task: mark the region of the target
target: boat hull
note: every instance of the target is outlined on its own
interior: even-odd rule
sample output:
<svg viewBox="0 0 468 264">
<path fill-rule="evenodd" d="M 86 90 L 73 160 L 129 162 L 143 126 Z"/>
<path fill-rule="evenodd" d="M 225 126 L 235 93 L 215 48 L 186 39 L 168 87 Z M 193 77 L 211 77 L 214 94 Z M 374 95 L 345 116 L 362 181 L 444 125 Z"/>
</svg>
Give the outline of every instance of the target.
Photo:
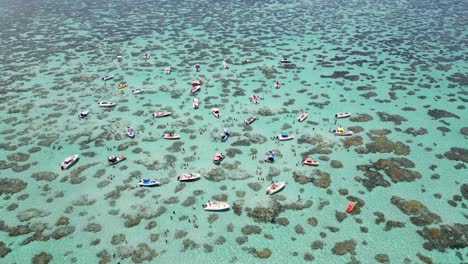
<svg viewBox="0 0 468 264">
<path fill-rule="evenodd" d="M 66 158 L 60 165 L 60 168 L 63 170 L 69 169 L 71 167 L 77 162 L 79 158 L 78 154 L 76 154 Z"/>
<path fill-rule="evenodd" d="M 286 183 L 284 182 L 278 182 L 269 186 L 266 190 L 267 194 L 271 195 L 276 193 L 280 191 L 285 187 Z"/>
</svg>

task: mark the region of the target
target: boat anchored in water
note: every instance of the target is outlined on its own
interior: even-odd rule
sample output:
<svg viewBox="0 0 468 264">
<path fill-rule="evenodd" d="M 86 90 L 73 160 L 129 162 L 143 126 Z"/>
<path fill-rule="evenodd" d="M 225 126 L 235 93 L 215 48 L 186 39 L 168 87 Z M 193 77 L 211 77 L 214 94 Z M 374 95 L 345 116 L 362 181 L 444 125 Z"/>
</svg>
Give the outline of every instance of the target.
<svg viewBox="0 0 468 264">
<path fill-rule="evenodd" d="M 143 89 L 137 88 L 139 89 L 133 89 L 132 92 L 134 94 L 140 94 L 144 92 L 144 89 Z"/>
<path fill-rule="evenodd" d="M 128 86 L 128 83 L 126 82 L 121 82 L 117 87 L 118 89 L 122 89 Z"/>
<path fill-rule="evenodd" d="M 271 150 L 270 151 L 269 150 L 267 154 L 266 152 L 266 155 L 264 159 L 265 162 L 273 163 L 275 159 L 275 152 Z"/>
<path fill-rule="evenodd" d="M 294 136 L 288 132 L 283 131 L 280 135 L 277 136 L 277 138 L 279 141 L 283 141 L 290 140 L 294 138 Z"/>
<path fill-rule="evenodd" d="M 123 155 L 115 156 L 116 155 L 112 155 L 108 157 L 108 164 L 110 165 L 114 165 L 126 159 L 127 158 Z"/>
<path fill-rule="evenodd" d="M 228 137 L 229 139 L 230 134 L 230 130 L 227 128 L 223 128 L 221 135 L 221 141 L 223 142 L 227 141 Z"/>
<path fill-rule="evenodd" d="M 164 111 L 158 111 L 160 112 L 156 112 L 152 115 L 157 118 L 164 117 L 168 116 L 172 114 L 172 112 Z"/>
<path fill-rule="evenodd" d="M 73 165 L 77 162 L 79 158 L 78 154 L 74 154 L 76 155 L 73 155 L 64 159 L 64 161 L 60 164 L 60 168 L 63 170 L 70 168 Z"/>
<path fill-rule="evenodd" d="M 79 117 L 80 119 L 84 119 L 84 118 L 88 117 L 89 111 L 85 110 L 84 110 L 80 112 Z"/>
<path fill-rule="evenodd" d="M 304 121 L 308 116 L 308 113 L 307 112 L 303 112 L 300 116 L 299 114 L 298 121 L 300 122 Z"/>
<path fill-rule="evenodd" d="M 180 137 L 181 136 L 175 133 L 169 132 L 168 133 L 164 133 L 163 137 L 165 138 L 163 139 L 171 139 L 171 140 L 175 139 L 179 139 Z"/>
<path fill-rule="evenodd" d="M 103 107 L 112 107 L 116 105 L 114 102 L 113 102 L 101 101 L 103 102 L 98 102 L 98 106 Z"/>
<path fill-rule="evenodd" d="M 139 181 L 138 185 L 142 187 L 148 187 L 159 186 L 160 184 L 160 182 L 155 180 L 155 179 L 144 178 Z"/>
<path fill-rule="evenodd" d="M 227 210 L 230 208 L 229 204 L 225 203 L 226 202 L 212 201 L 208 201 L 207 203 L 203 204 L 203 206 L 204 210 L 209 211 L 222 211 Z"/>
<path fill-rule="evenodd" d="M 254 122 L 257 118 L 256 116 L 251 116 L 253 117 L 250 117 L 244 121 L 244 124 L 249 125 Z"/>
<path fill-rule="evenodd" d="M 212 108 L 211 111 L 216 118 L 219 118 L 220 117 L 220 113 L 218 108 Z"/>
<path fill-rule="evenodd" d="M 307 157 L 303 160 L 303 164 L 305 165 L 314 166 L 318 166 L 319 164 L 319 162 L 318 161 L 313 159 L 314 158 L 307 156 L 309 157 Z"/>
<path fill-rule="evenodd" d="M 193 109 L 198 109 L 199 107 L 199 100 L 197 98 L 193 98 Z"/>
<path fill-rule="evenodd" d="M 350 213 L 354 209 L 356 202 L 352 201 L 348 201 L 350 202 L 348 203 L 346 208 L 346 212 Z"/>
<path fill-rule="evenodd" d="M 126 132 L 128 137 L 133 138 L 134 138 L 136 133 L 135 132 L 133 128 L 131 127 L 127 127 L 127 128 Z"/>
<path fill-rule="evenodd" d="M 180 181 L 191 181 L 199 179 L 202 176 L 198 173 L 182 173 L 184 174 L 180 174 L 177 179 Z"/>
<path fill-rule="evenodd" d="M 103 81 L 111 80 L 114 76 L 112 75 L 107 75 L 103 77 L 102 78 Z"/>
<path fill-rule="evenodd" d="M 225 157 L 223 154 L 218 152 L 219 153 L 215 153 L 215 155 L 213 157 L 213 163 L 217 165 L 219 165 L 221 162 Z"/>
<path fill-rule="evenodd" d="M 337 118 L 345 118 L 351 116 L 351 113 L 349 112 L 338 112 L 340 113 L 336 113 L 335 116 Z"/>
<path fill-rule="evenodd" d="M 272 184 L 266 188 L 266 193 L 270 195 L 274 194 L 278 192 L 284 188 L 286 184 L 285 182 L 272 182 Z"/>
<path fill-rule="evenodd" d="M 254 93 L 251 97 L 251 99 L 254 104 L 258 104 L 259 100 L 259 97 L 255 94 Z"/>
<path fill-rule="evenodd" d="M 334 135 L 341 136 L 348 136 L 353 134 L 353 131 L 349 130 L 345 130 L 344 128 L 340 127 L 339 127 L 335 129 L 330 132 L 334 134 Z"/>
</svg>

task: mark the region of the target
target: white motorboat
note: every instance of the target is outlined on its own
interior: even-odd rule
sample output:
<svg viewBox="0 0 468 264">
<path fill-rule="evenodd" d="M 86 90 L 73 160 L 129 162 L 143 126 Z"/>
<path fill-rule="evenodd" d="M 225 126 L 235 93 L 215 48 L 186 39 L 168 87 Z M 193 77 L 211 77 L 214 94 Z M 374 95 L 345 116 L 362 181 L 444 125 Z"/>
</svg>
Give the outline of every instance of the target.
<svg viewBox="0 0 468 264">
<path fill-rule="evenodd" d="M 184 174 L 180 174 L 177 179 L 180 181 L 192 181 L 200 178 L 202 176 L 198 173 L 182 173 Z"/>
<path fill-rule="evenodd" d="M 126 130 L 128 137 L 133 138 L 135 137 L 135 132 L 133 128 L 131 127 L 127 127 L 127 130 Z"/>
<path fill-rule="evenodd" d="M 164 71 L 165 71 L 166 74 L 170 74 L 171 72 L 171 67 L 166 67 Z"/>
<path fill-rule="evenodd" d="M 114 102 L 101 101 L 103 102 L 99 102 L 98 105 L 98 106 L 103 107 L 112 107 L 116 105 Z"/>
<path fill-rule="evenodd" d="M 146 60 L 150 58 L 150 54 L 149 53 L 145 53 L 144 56 L 145 61 Z"/>
<path fill-rule="evenodd" d="M 124 58 L 120 55 L 117 55 L 116 57 L 117 61 L 121 62 L 123 59 Z"/>
<path fill-rule="evenodd" d="M 112 155 L 108 157 L 108 164 L 110 165 L 114 165 L 126 159 L 127 158 L 123 155 L 115 156 L 116 155 Z"/>
<path fill-rule="evenodd" d="M 80 119 L 84 119 L 84 118 L 88 117 L 89 111 L 85 110 L 84 110 L 80 112 L 79 117 Z"/>
<path fill-rule="evenodd" d="M 291 62 L 292 61 L 287 58 L 283 57 L 280 61 L 280 63 L 284 64 L 291 63 Z"/>
<path fill-rule="evenodd" d="M 252 101 L 254 104 L 258 104 L 259 98 L 256 94 L 253 94 L 251 97 Z"/>
<path fill-rule="evenodd" d="M 194 93 L 198 91 L 199 89 L 200 91 L 201 85 L 195 85 L 197 86 L 192 86 L 191 91 L 190 89 L 190 93 Z"/>
<path fill-rule="evenodd" d="M 268 188 L 267 186 L 266 192 L 271 195 L 278 192 L 284 188 L 286 184 L 285 182 L 273 182 Z"/>
<path fill-rule="evenodd" d="M 308 116 L 308 113 L 307 112 L 303 112 L 300 116 L 299 114 L 298 121 L 300 122 L 304 121 Z"/>
<path fill-rule="evenodd" d="M 112 75 L 107 75 L 103 77 L 102 78 L 103 81 L 111 80 L 114 76 Z"/>
<path fill-rule="evenodd" d="M 334 134 L 334 135 L 341 136 L 348 136 L 353 134 L 353 131 L 349 130 L 345 130 L 344 128 L 340 127 L 339 127 L 335 129 L 330 132 Z"/>
<path fill-rule="evenodd" d="M 345 118 L 351 116 L 351 113 L 349 112 L 338 112 L 340 113 L 336 113 L 335 116 L 337 118 Z"/>
<path fill-rule="evenodd" d="M 143 187 L 147 187 L 158 186 L 160 185 L 160 182 L 153 179 L 144 178 L 139 181 L 139 186 Z"/>
<path fill-rule="evenodd" d="M 251 116 L 253 117 L 250 117 L 244 121 L 244 124 L 249 125 L 254 122 L 257 118 L 256 116 Z"/>
<path fill-rule="evenodd" d="M 134 94 L 140 94 L 144 92 L 144 89 L 133 89 L 132 92 Z"/>
<path fill-rule="evenodd" d="M 79 158 L 78 154 L 74 154 L 76 155 L 73 155 L 64 159 L 64 161 L 60 164 L 60 168 L 63 170 L 70 168 L 73 165 L 77 162 Z"/>
<path fill-rule="evenodd" d="M 319 165 L 319 161 L 315 160 L 311 157 L 307 156 L 309 157 L 307 157 L 303 160 L 303 164 L 306 165 L 313 166 L 317 166 Z"/>
<path fill-rule="evenodd" d="M 216 118 L 219 118 L 220 117 L 220 113 L 218 108 L 212 108 L 211 111 Z"/>
<path fill-rule="evenodd" d="M 207 203 L 203 204 L 203 206 L 204 210 L 209 211 L 222 211 L 227 210 L 230 208 L 229 204 L 225 203 L 226 202 L 212 201 L 208 201 Z"/>
<path fill-rule="evenodd" d="M 180 139 L 180 135 L 177 135 L 179 134 L 168 132 L 170 133 L 164 133 L 163 137 L 165 138 L 163 139 Z"/>
<path fill-rule="evenodd" d="M 199 107 L 199 100 L 197 98 L 193 98 L 193 109 L 198 109 Z"/>
<path fill-rule="evenodd" d="M 157 118 L 162 117 L 168 116 L 172 114 L 172 112 L 164 111 L 158 111 L 160 112 L 156 112 L 152 115 Z"/>
<path fill-rule="evenodd" d="M 294 138 L 294 136 L 288 132 L 282 132 L 281 134 L 277 136 L 277 138 L 279 141 L 283 141 L 290 140 Z"/>
</svg>

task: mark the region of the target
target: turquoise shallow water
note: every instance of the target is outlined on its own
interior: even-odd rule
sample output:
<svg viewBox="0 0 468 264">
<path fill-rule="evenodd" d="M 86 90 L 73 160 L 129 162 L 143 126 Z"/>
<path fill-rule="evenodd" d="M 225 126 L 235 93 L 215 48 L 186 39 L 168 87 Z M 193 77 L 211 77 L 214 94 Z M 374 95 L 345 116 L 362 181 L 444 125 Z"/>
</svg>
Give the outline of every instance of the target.
<svg viewBox="0 0 468 264">
<path fill-rule="evenodd" d="M 1 118 L 0 263 L 131 263 L 135 262 L 184 263 L 350 263 L 467 263 L 468 233 L 466 203 L 468 197 L 466 140 L 468 133 L 466 113 L 467 92 L 466 1 L 294 1 L 201 1 L 175 1 L 60 2 L 54 1 L 2 2 L 0 64 L 3 83 L 0 100 Z M 202 204 L 211 199 L 224 200 L 232 206 L 228 212 L 203 212 Z M 175 177 L 184 172 L 201 172 L 202 180 L 180 184 Z M 269 197 L 264 192 L 272 180 L 288 182 L 284 190 Z M 59 164 L 71 154 L 80 154 L 80 160 L 68 170 L 60 171 Z M 163 185 L 147 189 L 136 187 L 141 177 L 156 178 Z M 351 137 L 338 137 L 328 132 L 340 125 L 355 132 Z M 106 157 L 111 154 L 128 156 L 126 160 L 114 166 L 107 165 Z M 321 162 L 318 167 L 302 167 L 301 162 L 308 154 Z M 191 81 L 200 77 L 204 80 L 200 92 L 189 94 Z M 296 138 L 281 143 L 271 138 L 287 130 Z M 219 141 L 221 128 L 230 127 L 232 134 L 226 143 Z M 169 130 L 181 135 L 181 140 L 164 140 L 161 135 Z M 227 155 L 219 167 L 210 160 L 217 151 Z M 274 163 L 262 162 L 268 149 L 278 154 Z M 173 111 L 172 116 L 156 119 L 151 116 L 154 111 Z M 351 118 L 335 120 L 335 112 L 352 111 Z M 115 108 L 98 108 L 98 101 L 116 101 Z M 353 213 L 343 212 L 349 200 L 358 202 Z M 125 130 L 129 125 L 138 132 L 134 139 L 127 138 Z M 78 114 L 83 108 L 90 111 L 89 117 L 80 121 Z M 306 110 L 310 114 L 304 122 L 297 122 L 298 115 Z M 209 109 L 219 107 L 222 116 L 216 120 Z M 254 114 L 259 118 L 248 127 L 243 121 Z M 283 55 L 292 60 L 287 66 L 278 63 Z M 193 97 L 200 99 L 200 109 L 192 109 Z M 261 99 L 258 105 L 249 100 L 254 92 Z M 110 73 L 116 77 L 106 83 L 100 79 Z M 119 91 L 116 86 L 124 80 L 130 85 Z M 145 92 L 135 96 L 130 90 L 143 88 Z M 281 80 L 281 89 L 274 89 L 275 80 Z M 195 63 L 201 64 L 201 72 L 195 72 Z M 229 69 L 223 69 L 223 59 L 229 63 Z M 163 74 L 168 65 L 174 71 Z M 151 56 L 146 61 L 143 57 L 147 51 Z M 123 55 L 119 63 L 115 55 Z"/>
</svg>

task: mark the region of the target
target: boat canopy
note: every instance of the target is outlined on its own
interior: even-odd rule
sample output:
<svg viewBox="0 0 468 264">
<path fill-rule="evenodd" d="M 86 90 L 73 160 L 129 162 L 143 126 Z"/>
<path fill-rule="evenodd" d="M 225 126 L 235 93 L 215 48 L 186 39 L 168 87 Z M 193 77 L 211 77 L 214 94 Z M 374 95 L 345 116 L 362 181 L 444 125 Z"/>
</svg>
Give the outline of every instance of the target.
<svg viewBox="0 0 468 264">
<path fill-rule="evenodd" d="M 281 134 L 282 137 L 288 137 L 289 136 L 289 132 L 285 131 L 284 130 Z"/>
</svg>

